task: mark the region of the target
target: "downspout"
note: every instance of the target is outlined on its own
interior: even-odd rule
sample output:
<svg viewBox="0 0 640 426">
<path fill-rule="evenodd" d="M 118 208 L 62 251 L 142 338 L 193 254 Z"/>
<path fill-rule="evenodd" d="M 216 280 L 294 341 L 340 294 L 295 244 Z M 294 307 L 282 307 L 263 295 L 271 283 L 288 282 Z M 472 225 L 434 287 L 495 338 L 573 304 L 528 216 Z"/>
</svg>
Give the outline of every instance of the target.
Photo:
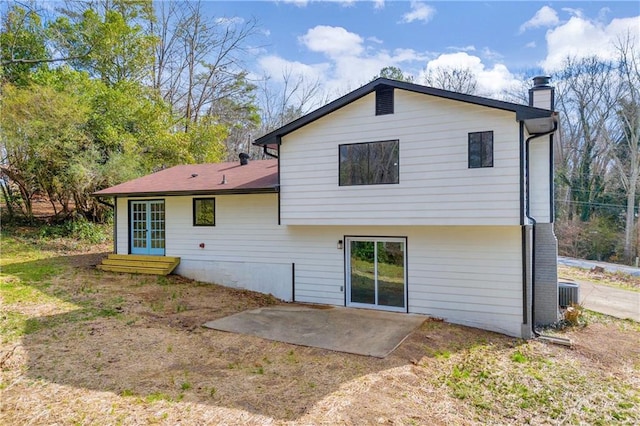
<svg viewBox="0 0 640 426">
<path fill-rule="evenodd" d="M 535 330 L 535 258 L 536 260 L 535 251 L 535 229 L 537 222 L 535 218 L 531 216 L 530 211 L 530 141 L 534 139 L 550 135 L 556 132 L 558 127 L 558 122 L 554 120 L 554 128 L 547 132 L 534 134 L 528 137 L 525 142 L 525 170 L 526 178 L 525 182 L 526 190 L 525 216 L 531 221 L 533 228 L 532 236 L 531 267 L 532 292 L 531 303 L 531 329 L 534 336 L 538 337 L 542 336 Z M 553 185 L 552 181 L 549 185 Z"/>
<path fill-rule="evenodd" d="M 278 155 L 270 153 L 268 150 L 267 145 L 263 145 L 263 153 L 267 156 L 278 159 Z"/>
</svg>

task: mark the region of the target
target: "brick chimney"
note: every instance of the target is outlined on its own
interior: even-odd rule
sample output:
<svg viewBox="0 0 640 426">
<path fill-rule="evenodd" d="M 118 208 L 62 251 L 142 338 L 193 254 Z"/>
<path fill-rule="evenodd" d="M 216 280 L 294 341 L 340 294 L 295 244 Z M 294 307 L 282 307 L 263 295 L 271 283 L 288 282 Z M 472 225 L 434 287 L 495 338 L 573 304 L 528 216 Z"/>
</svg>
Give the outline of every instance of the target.
<svg viewBox="0 0 640 426">
<path fill-rule="evenodd" d="M 549 84 L 552 77 L 546 76 L 538 76 L 533 78 L 533 87 L 529 91 L 529 106 L 550 110 L 554 110 L 555 106 L 555 89 Z"/>
</svg>

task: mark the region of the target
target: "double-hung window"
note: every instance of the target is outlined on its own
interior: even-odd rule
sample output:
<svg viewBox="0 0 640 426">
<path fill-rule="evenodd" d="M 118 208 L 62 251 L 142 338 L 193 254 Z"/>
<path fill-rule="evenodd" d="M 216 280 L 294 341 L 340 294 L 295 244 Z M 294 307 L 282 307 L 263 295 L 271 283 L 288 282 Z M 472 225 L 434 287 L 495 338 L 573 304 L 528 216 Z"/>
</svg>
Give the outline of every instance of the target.
<svg viewBox="0 0 640 426">
<path fill-rule="evenodd" d="M 366 143 L 344 144 L 339 146 L 339 186 L 386 184 L 395 184 L 399 183 L 399 140 L 390 140 L 388 141 L 370 142 Z"/>
</svg>

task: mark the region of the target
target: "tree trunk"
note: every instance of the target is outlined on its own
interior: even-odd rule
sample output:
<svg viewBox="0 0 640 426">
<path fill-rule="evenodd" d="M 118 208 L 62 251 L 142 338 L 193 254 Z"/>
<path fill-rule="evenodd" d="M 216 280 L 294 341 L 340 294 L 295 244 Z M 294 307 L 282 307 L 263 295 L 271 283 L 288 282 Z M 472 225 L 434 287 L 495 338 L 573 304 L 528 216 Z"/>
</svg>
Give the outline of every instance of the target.
<svg viewBox="0 0 640 426">
<path fill-rule="evenodd" d="M 631 264 L 632 258 L 632 250 L 634 223 L 635 191 L 628 191 L 627 198 L 627 202 L 625 232 L 624 253 L 625 261 Z"/>
</svg>

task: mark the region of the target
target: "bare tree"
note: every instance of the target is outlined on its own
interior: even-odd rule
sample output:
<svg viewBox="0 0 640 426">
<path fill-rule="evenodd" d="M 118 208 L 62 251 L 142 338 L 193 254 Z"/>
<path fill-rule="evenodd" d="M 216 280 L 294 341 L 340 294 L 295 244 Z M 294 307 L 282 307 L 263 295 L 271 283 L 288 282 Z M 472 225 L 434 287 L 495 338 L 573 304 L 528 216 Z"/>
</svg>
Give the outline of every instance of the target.
<svg viewBox="0 0 640 426">
<path fill-rule="evenodd" d="M 326 99 L 322 92 L 322 87 L 319 79 L 310 80 L 299 74 L 294 75 L 293 71 L 289 68 L 282 71 L 279 83 L 274 81 L 273 77 L 265 75 L 260 85 L 260 94 L 262 110 L 262 132 L 266 133 L 298 118 L 324 103 Z"/>
<path fill-rule="evenodd" d="M 475 73 L 469 68 L 439 67 L 434 67 L 436 68 L 427 69 L 424 79 L 426 85 L 433 87 L 456 92 L 470 94 L 476 94 L 478 90 L 478 83 Z"/>
<path fill-rule="evenodd" d="M 610 143 L 612 148 L 611 152 L 623 187 L 626 193 L 626 210 L 624 256 L 627 262 L 631 262 L 633 247 L 633 233 L 635 218 L 634 214 L 636 195 L 640 178 L 640 60 L 636 46 L 636 42 L 629 33 L 626 38 L 619 41 L 616 46 L 618 53 L 618 77 L 621 91 L 617 108 L 618 132 L 612 136 Z"/>
<path fill-rule="evenodd" d="M 604 191 L 605 177 L 610 167 L 611 160 L 608 141 L 612 133 L 615 122 L 615 108 L 620 89 L 614 74 L 615 70 L 613 63 L 591 57 L 578 60 L 570 58 L 566 60 L 564 68 L 554 77 L 557 82 L 556 103 L 558 110 L 562 113 L 561 132 L 563 144 L 560 148 L 558 177 L 570 192 L 569 197 L 570 201 L 567 212 L 570 221 L 575 212 L 584 223 L 590 219 L 594 203 Z"/>
<path fill-rule="evenodd" d="M 199 1 L 172 1 L 157 3 L 157 20 L 149 24 L 150 32 L 160 40 L 156 48 L 152 75 L 154 88 L 159 91 L 178 119 L 182 131 L 187 132 L 195 125 L 199 130 L 204 125 L 226 127 L 226 136 L 222 142 L 227 148 L 227 156 L 236 153 L 259 124 L 259 116 L 255 98 L 256 87 L 249 79 L 242 60 L 250 52 L 252 40 L 257 36 L 258 28 L 255 20 L 243 21 L 237 19 L 207 15 L 203 3 Z M 204 134 L 223 134 L 217 131 Z"/>
</svg>

